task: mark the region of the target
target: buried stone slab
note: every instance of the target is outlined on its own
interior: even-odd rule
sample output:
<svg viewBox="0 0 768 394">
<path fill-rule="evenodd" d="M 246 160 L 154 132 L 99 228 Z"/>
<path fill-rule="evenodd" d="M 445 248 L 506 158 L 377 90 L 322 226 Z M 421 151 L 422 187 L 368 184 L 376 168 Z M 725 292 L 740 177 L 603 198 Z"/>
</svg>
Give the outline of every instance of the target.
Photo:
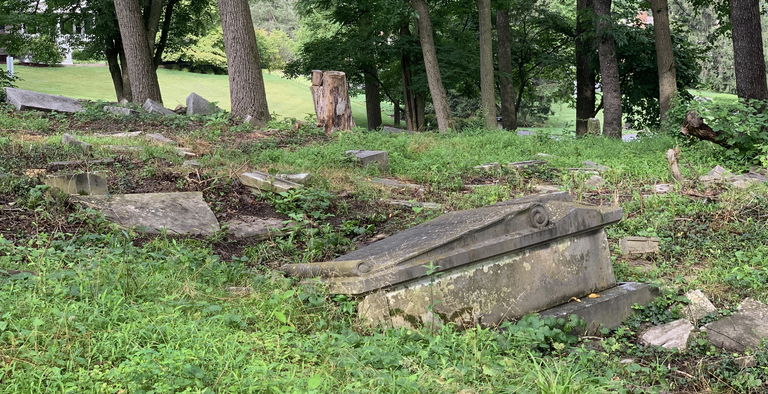
<svg viewBox="0 0 768 394">
<path fill-rule="evenodd" d="M 660 239 L 655 237 L 639 237 L 631 236 L 622 238 L 619 242 L 620 251 L 624 255 L 634 254 L 655 253 L 659 253 L 659 247 Z"/>
<path fill-rule="evenodd" d="M 730 351 L 743 352 L 748 348 L 756 349 L 762 341 L 768 339 L 768 306 L 747 297 L 732 315 L 724 317 L 703 327 L 701 331 L 706 331 L 709 342 L 716 346 Z"/>
<path fill-rule="evenodd" d="M 689 320 L 684 318 L 675 321 L 651 328 L 640 337 L 640 343 L 647 345 L 660 346 L 670 350 L 676 348 L 680 351 L 686 350 L 688 340 L 691 334 L 695 329 Z"/>
<path fill-rule="evenodd" d="M 72 198 L 77 202 L 101 211 L 107 219 L 125 228 L 132 228 L 150 233 L 158 233 L 162 231 L 173 234 L 211 235 L 220 230 L 217 219 L 207 204 L 204 200 L 201 192 L 181 192 L 173 193 L 128 194 L 105 196 L 78 196 Z"/>
<path fill-rule="evenodd" d="M 108 184 L 106 178 L 97 173 L 80 173 L 78 174 L 50 175 L 45 178 L 44 183 L 54 189 L 58 189 L 67 194 L 76 195 L 105 195 L 108 191 Z"/>
<path fill-rule="evenodd" d="M 282 219 L 265 219 L 249 216 L 242 216 L 223 224 L 228 226 L 230 232 L 237 238 L 250 238 L 255 241 L 259 241 L 269 239 L 286 235 L 287 233 L 281 230 L 287 226 Z"/>
<path fill-rule="evenodd" d="M 108 158 L 104 159 L 90 160 L 64 161 L 52 162 L 47 165 L 47 170 L 53 172 L 58 171 L 63 169 L 74 168 L 85 166 L 110 165 L 115 163 L 114 159 Z"/>
<path fill-rule="evenodd" d="M 300 184 L 277 178 L 265 173 L 257 171 L 252 171 L 254 172 L 240 174 L 240 180 L 246 187 L 258 189 L 262 191 L 269 191 L 277 193 L 281 192 L 285 192 L 289 190 L 302 187 Z"/>
<path fill-rule="evenodd" d="M 83 110 L 82 104 L 77 100 L 72 98 L 13 88 L 4 88 L 6 95 L 6 102 L 14 106 L 17 111 L 28 110 L 36 110 L 49 112 L 51 111 L 71 113 L 79 112 Z"/>
<path fill-rule="evenodd" d="M 285 265 L 281 268 L 289 274 L 306 278 L 318 277 L 329 286 L 329 292 L 364 297 L 359 305 L 359 315 L 371 324 L 418 327 L 436 321 L 440 323 L 456 322 L 460 327 L 489 326 L 564 303 L 572 297 L 581 297 L 616 286 L 604 227 L 621 220 L 622 210 L 618 207 L 596 207 L 574 202 L 565 192 L 541 197 L 535 196 L 509 201 L 492 206 L 468 211 L 451 212 L 329 262 Z"/>
</svg>

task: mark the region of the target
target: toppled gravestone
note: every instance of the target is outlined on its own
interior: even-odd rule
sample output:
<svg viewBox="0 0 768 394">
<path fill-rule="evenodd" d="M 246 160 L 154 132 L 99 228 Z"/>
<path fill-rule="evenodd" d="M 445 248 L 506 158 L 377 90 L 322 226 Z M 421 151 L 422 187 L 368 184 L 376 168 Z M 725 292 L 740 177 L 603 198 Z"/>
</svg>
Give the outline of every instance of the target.
<svg viewBox="0 0 768 394">
<path fill-rule="evenodd" d="M 69 134 L 66 133 L 62 135 L 62 144 L 69 145 L 77 146 L 81 148 L 81 149 L 85 151 L 89 151 L 91 149 L 92 145 L 80 140 Z"/>
<path fill-rule="evenodd" d="M 281 236 L 288 234 L 282 230 L 288 225 L 282 219 L 265 219 L 249 216 L 241 216 L 224 224 L 229 227 L 229 231 L 237 238 L 250 238 L 254 241 L 259 241 Z"/>
<path fill-rule="evenodd" d="M 739 189 L 743 189 L 755 183 L 763 183 L 768 182 L 768 178 L 764 175 L 758 172 L 751 172 L 740 175 L 735 175 L 728 170 L 718 165 L 707 173 L 709 174 L 699 177 L 699 180 L 706 185 L 710 185 L 719 182 L 726 182 L 730 183 L 735 187 Z"/>
<path fill-rule="evenodd" d="M 4 88 L 6 95 L 6 102 L 14 106 L 17 111 L 28 110 L 36 110 L 49 112 L 51 111 L 72 113 L 79 112 L 83 110 L 82 104 L 77 100 L 72 98 L 13 88 Z"/>
<path fill-rule="evenodd" d="M 574 202 L 566 192 L 511 200 L 488 207 L 465 211 L 451 212 L 329 262 L 285 265 L 281 268 L 288 274 L 304 278 L 317 278 L 328 285 L 331 293 L 351 295 L 362 298 L 358 310 L 360 316 L 369 323 L 400 327 L 416 327 L 454 322 L 459 327 L 494 326 L 504 321 L 566 303 L 571 299 L 610 289 L 616 286 L 604 227 L 619 221 L 623 215 L 620 207 L 597 207 Z"/>
<path fill-rule="evenodd" d="M 397 180 L 381 178 L 373 178 L 368 181 L 371 184 L 385 187 L 389 188 L 402 189 L 407 189 L 416 190 L 423 189 L 421 185 L 402 182 Z"/>
<path fill-rule="evenodd" d="M 90 166 L 107 165 L 114 164 L 114 159 L 106 158 L 107 159 L 87 160 L 65 161 L 60 161 L 48 163 L 47 170 L 53 172 L 58 171 L 64 169 L 81 167 L 86 166 Z"/>
<path fill-rule="evenodd" d="M 297 174 L 279 174 L 275 177 L 285 180 L 293 182 L 304 185 L 311 178 L 311 174 L 307 173 L 301 173 Z"/>
<path fill-rule="evenodd" d="M 155 113 L 163 115 L 179 115 L 171 110 L 165 107 L 161 104 L 150 99 L 147 99 L 142 106 L 145 111 L 150 114 Z"/>
<path fill-rule="evenodd" d="M 694 327 L 689 320 L 684 318 L 658 326 L 653 327 L 644 333 L 640 339 L 641 343 L 648 345 L 660 346 L 670 350 L 676 348 L 680 351 L 687 350 L 687 343 L 691 333 L 694 331 Z"/>
<path fill-rule="evenodd" d="M 261 191 L 269 191 L 277 193 L 281 192 L 285 192 L 292 189 L 302 187 L 302 185 L 286 180 L 274 177 L 265 173 L 257 171 L 254 171 L 250 173 L 244 173 L 240 175 L 240 181 L 247 187 L 253 189 L 257 189 Z"/>
<path fill-rule="evenodd" d="M 221 110 L 210 102 L 199 95 L 193 92 L 187 96 L 186 101 L 186 115 L 210 115 Z"/>
<path fill-rule="evenodd" d="M 684 295 L 690 302 L 689 304 L 683 305 L 680 309 L 681 316 L 686 317 L 690 322 L 695 323 L 711 313 L 717 312 L 717 309 L 705 295 L 699 290 L 691 290 Z"/>
<path fill-rule="evenodd" d="M 363 167 L 373 164 L 377 165 L 382 171 L 386 171 L 388 167 L 389 162 L 388 153 L 387 151 L 378 151 L 356 150 L 349 150 L 344 153 L 349 157 L 355 160 Z"/>
<path fill-rule="evenodd" d="M 704 326 L 701 331 L 707 331 L 707 338 L 709 342 L 716 346 L 730 351 L 739 352 L 743 352 L 748 348 L 756 349 L 762 341 L 768 339 L 768 306 L 757 301 L 748 298 L 743 301 L 732 315 L 724 317 L 719 320 L 710 323 Z"/>
<path fill-rule="evenodd" d="M 105 195 L 108 191 L 108 184 L 106 178 L 100 174 L 96 173 L 81 173 L 77 174 L 50 175 L 45 178 L 44 183 L 51 188 L 58 189 L 67 194 L 74 195 Z"/>
<path fill-rule="evenodd" d="M 174 145 L 177 144 L 176 141 L 170 139 L 166 137 L 159 133 L 155 133 L 153 134 L 147 134 L 146 137 L 152 141 L 156 142 L 163 145 L 168 144 Z"/>
<path fill-rule="evenodd" d="M 622 238 L 619 242 L 619 246 L 620 250 L 623 255 L 636 254 L 655 253 L 659 253 L 659 247 L 660 239 L 655 237 L 642 237 L 631 236 Z"/>
<path fill-rule="evenodd" d="M 164 230 L 169 234 L 211 235 L 220 230 L 217 219 L 204 200 L 201 192 L 181 192 L 173 193 L 128 194 L 104 196 L 73 196 L 73 200 L 102 212 L 107 219 L 125 228 L 132 228 L 150 233 L 158 233 Z"/>
</svg>

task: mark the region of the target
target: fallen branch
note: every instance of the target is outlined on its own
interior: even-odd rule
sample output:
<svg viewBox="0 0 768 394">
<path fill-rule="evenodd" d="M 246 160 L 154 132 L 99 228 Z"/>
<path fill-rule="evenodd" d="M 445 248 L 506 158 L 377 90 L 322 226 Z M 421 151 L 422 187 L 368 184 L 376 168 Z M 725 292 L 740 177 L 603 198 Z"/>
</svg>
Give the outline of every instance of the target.
<svg viewBox="0 0 768 394">
<path fill-rule="evenodd" d="M 668 150 L 666 154 L 666 159 L 667 159 L 670 171 L 674 179 L 679 183 L 684 183 L 685 179 L 682 174 L 679 168 L 678 164 L 678 160 L 680 152 L 679 148 L 676 148 Z"/>
<path fill-rule="evenodd" d="M 688 112 L 681 128 L 681 133 L 684 135 L 689 135 L 705 141 L 710 141 L 727 148 L 732 148 L 731 144 L 727 143 L 725 138 L 722 138 L 724 134 L 722 131 L 715 131 L 709 126 L 704 123 L 704 121 L 694 109 Z"/>
</svg>

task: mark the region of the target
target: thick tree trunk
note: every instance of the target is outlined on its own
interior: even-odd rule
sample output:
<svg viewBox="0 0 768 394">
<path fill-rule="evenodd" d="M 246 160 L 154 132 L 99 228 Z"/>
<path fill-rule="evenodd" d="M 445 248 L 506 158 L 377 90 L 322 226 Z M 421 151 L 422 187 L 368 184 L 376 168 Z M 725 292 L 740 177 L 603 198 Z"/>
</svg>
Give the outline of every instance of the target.
<svg viewBox="0 0 768 394">
<path fill-rule="evenodd" d="M 669 18 L 669 9 L 667 0 L 650 0 L 654 22 L 655 45 L 656 47 L 658 72 L 659 76 L 659 82 L 660 124 L 663 129 L 670 107 L 672 98 L 677 90 L 675 64 L 671 36 Z"/>
<path fill-rule="evenodd" d="M 509 17 L 508 9 L 501 11 L 497 11 L 497 24 L 499 77 L 500 99 L 501 103 L 500 114 L 502 118 L 502 127 L 507 130 L 516 130 L 517 126 L 517 116 L 515 106 L 515 99 L 513 79 L 513 73 L 510 38 Z"/>
<path fill-rule="evenodd" d="M 437 119 L 439 131 L 442 133 L 447 132 L 451 127 L 451 118 L 447 100 L 447 96 L 441 79 L 434 42 L 432 26 L 430 19 L 428 6 L 425 0 L 410 0 L 418 15 L 419 36 L 423 54 L 428 83 Z"/>
<path fill-rule="evenodd" d="M 479 37 L 480 59 L 481 102 L 485 120 L 485 127 L 488 129 L 497 129 L 495 97 L 494 76 L 493 42 L 491 12 L 491 0 L 478 0 L 479 18 Z"/>
<path fill-rule="evenodd" d="M 766 69 L 761 31 L 760 10 L 760 0 L 730 0 L 731 9 L 732 35 L 737 94 L 740 99 L 754 99 L 763 100 L 768 99 L 768 85 L 766 81 Z"/>
<path fill-rule="evenodd" d="M 336 71 L 313 71 L 312 85 L 310 88 L 318 121 L 317 126 L 322 127 L 328 136 L 334 131 L 341 130 L 351 130 L 355 125 L 352 115 L 350 102 L 348 92 L 348 87 L 345 73 Z"/>
<path fill-rule="evenodd" d="M 157 77 L 150 50 L 139 3 L 133 0 L 114 0 L 115 8 L 125 54 L 128 62 L 133 100 L 132 101 L 141 103 L 149 99 L 162 103 L 162 98 Z"/>
<path fill-rule="evenodd" d="M 622 138 L 622 123 L 621 92 L 618 68 L 618 63 L 612 29 L 611 8 L 612 0 L 594 0 L 595 21 L 601 74 L 601 83 L 603 98 L 604 117 L 603 126 L 603 135 L 614 138 Z"/>
<path fill-rule="evenodd" d="M 218 0 L 219 12 L 221 19 L 226 53 L 229 78 L 231 105 L 231 112 L 233 116 L 244 118 L 249 115 L 263 122 L 268 122 L 271 118 L 268 107 L 256 39 L 249 6 L 247 0 Z"/>
<path fill-rule="evenodd" d="M 575 49 L 576 63 L 576 79 L 577 83 L 576 92 L 576 135 L 585 135 L 588 131 L 588 122 L 589 118 L 593 117 L 596 103 L 595 90 L 596 74 L 592 66 L 596 50 L 592 32 L 594 31 L 592 14 L 593 8 L 593 0 L 577 0 L 577 13 Z"/>
<path fill-rule="evenodd" d="M 375 76 L 379 73 L 375 67 L 368 71 L 373 75 L 366 74 L 365 79 L 365 94 L 366 102 L 367 128 L 370 130 L 374 130 L 381 126 L 382 122 L 380 93 L 378 80 Z"/>
</svg>

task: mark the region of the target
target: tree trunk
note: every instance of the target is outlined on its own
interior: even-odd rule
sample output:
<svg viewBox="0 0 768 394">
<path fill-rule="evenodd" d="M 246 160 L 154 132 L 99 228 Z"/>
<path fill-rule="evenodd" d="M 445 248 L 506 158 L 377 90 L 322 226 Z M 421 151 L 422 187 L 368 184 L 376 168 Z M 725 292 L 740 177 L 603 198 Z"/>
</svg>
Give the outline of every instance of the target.
<svg viewBox="0 0 768 394">
<path fill-rule="evenodd" d="M 447 100 L 447 96 L 441 79 L 433 37 L 433 32 L 429 14 L 428 6 L 425 0 L 411 0 L 412 4 L 418 15 L 419 36 L 424 60 L 428 83 L 437 119 L 439 131 L 443 133 L 447 132 L 451 127 L 451 118 Z"/>
<path fill-rule="evenodd" d="M 517 116 L 515 106 L 515 99 L 513 79 L 513 73 L 510 38 L 509 17 L 508 9 L 501 11 L 497 11 L 497 28 L 498 46 L 499 80 L 501 108 L 500 109 L 502 120 L 502 127 L 507 130 L 516 130 L 517 126 Z"/>
<path fill-rule="evenodd" d="M 401 114 L 398 100 L 394 100 L 392 103 L 394 108 L 394 126 L 396 127 L 400 127 L 401 123 Z"/>
<path fill-rule="evenodd" d="M 576 135 L 584 135 L 588 133 L 588 121 L 593 115 L 596 103 L 595 91 L 596 75 L 592 66 L 593 61 L 595 54 L 595 43 L 592 37 L 592 32 L 594 31 L 592 14 L 593 6 L 593 0 L 577 0 L 577 13 L 575 49 L 576 63 L 576 79 L 577 83 L 576 92 Z"/>
<path fill-rule="evenodd" d="M 480 59 L 481 102 L 485 120 L 485 127 L 488 129 L 497 129 L 495 97 L 494 76 L 493 42 L 492 31 L 491 8 L 491 4 L 490 0 L 478 0 L 479 18 L 479 37 Z"/>
<path fill-rule="evenodd" d="M 130 76 L 128 70 L 128 65 L 125 54 L 124 50 L 122 48 L 122 42 L 119 42 L 118 49 L 118 56 L 120 63 L 121 71 L 123 82 L 122 84 L 123 88 L 123 96 L 125 100 L 129 101 L 133 101 L 133 96 L 131 86 Z"/>
<path fill-rule="evenodd" d="M 163 9 L 163 0 L 145 0 L 144 17 L 147 41 L 150 52 L 154 58 L 156 38 L 159 28 L 159 24 Z"/>
<path fill-rule="evenodd" d="M 170 0 L 166 6 L 163 19 L 163 26 L 160 38 L 154 51 L 153 60 L 154 66 L 157 70 L 162 61 L 162 56 L 166 48 L 169 35 L 174 8 L 176 4 L 178 4 L 179 0 Z"/>
<path fill-rule="evenodd" d="M 374 130 L 381 126 L 382 122 L 381 109 L 381 104 L 378 79 L 375 77 L 378 72 L 375 67 L 368 71 L 373 75 L 365 74 L 365 95 L 366 103 L 367 125 L 368 130 Z"/>
<path fill-rule="evenodd" d="M 403 92 L 405 111 L 406 128 L 410 131 L 420 131 L 419 122 L 417 121 L 416 98 L 412 89 L 413 81 L 412 83 L 411 60 L 409 54 L 404 51 L 401 56 L 401 71 L 403 87 Z M 400 36 L 409 36 L 410 32 L 407 26 L 405 26 L 400 29 Z"/>
<path fill-rule="evenodd" d="M 660 124 L 663 129 L 671 103 L 671 100 L 677 90 L 676 81 L 676 74 L 669 19 L 669 9 L 667 0 L 650 0 L 654 22 L 655 45 L 656 47 L 659 82 Z"/>
<path fill-rule="evenodd" d="M 614 138 L 622 138 L 622 122 L 621 93 L 618 67 L 618 63 L 612 29 L 611 8 L 612 0 L 594 0 L 594 8 L 596 19 L 596 28 L 601 75 L 601 83 L 603 98 L 604 117 L 603 126 L 603 135 Z"/>
<path fill-rule="evenodd" d="M 268 122 L 271 118 L 268 107 L 256 39 L 249 6 L 247 0 L 218 0 L 219 11 L 222 25 L 229 78 L 231 105 L 231 112 L 233 116 L 244 118 L 250 115 L 264 122 Z"/>
<path fill-rule="evenodd" d="M 763 100 L 768 99 L 768 85 L 766 81 L 766 69 L 761 31 L 760 10 L 760 0 L 730 0 L 731 9 L 732 35 L 737 96 L 742 99 L 754 99 Z"/>
<path fill-rule="evenodd" d="M 124 92 L 122 75 L 120 67 L 118 63 L 118 50 L 114 46 L 113 42 L 112 45 L 104 51 L 105 56 L 107 61 L 108 67 L 112 80 L 118 102 L 122 101 L 125 98 L 123 94 Z"/>
<path fill-rule="evenodd" d="M 310 88 L 318 121 L 317 126 L 322 127 L 328 136 L 334 131 L 341 130 L 351 130 L 355 125 L 352 115 L 350 102 L 348 92 L 348 87 L 345 73 L 336 71 L 328 71 L 322 72 L 322 78 L 318 77 L 319 71 L 313 71 L 312 85 Z M 319 85 L 316 84 L 320 80 Z"/>
<path fill-rule="evenodd" d="M 147 37 L 139 3 L 133 0 L 114 0 L 115 8 L 123 45 L 128 64 L 133 102 L 141 103 L 148 99 L 162 103 L 162 98 L 156 72 L 153 64 L 152 55 L 149 49 Z"/>
</svg>

